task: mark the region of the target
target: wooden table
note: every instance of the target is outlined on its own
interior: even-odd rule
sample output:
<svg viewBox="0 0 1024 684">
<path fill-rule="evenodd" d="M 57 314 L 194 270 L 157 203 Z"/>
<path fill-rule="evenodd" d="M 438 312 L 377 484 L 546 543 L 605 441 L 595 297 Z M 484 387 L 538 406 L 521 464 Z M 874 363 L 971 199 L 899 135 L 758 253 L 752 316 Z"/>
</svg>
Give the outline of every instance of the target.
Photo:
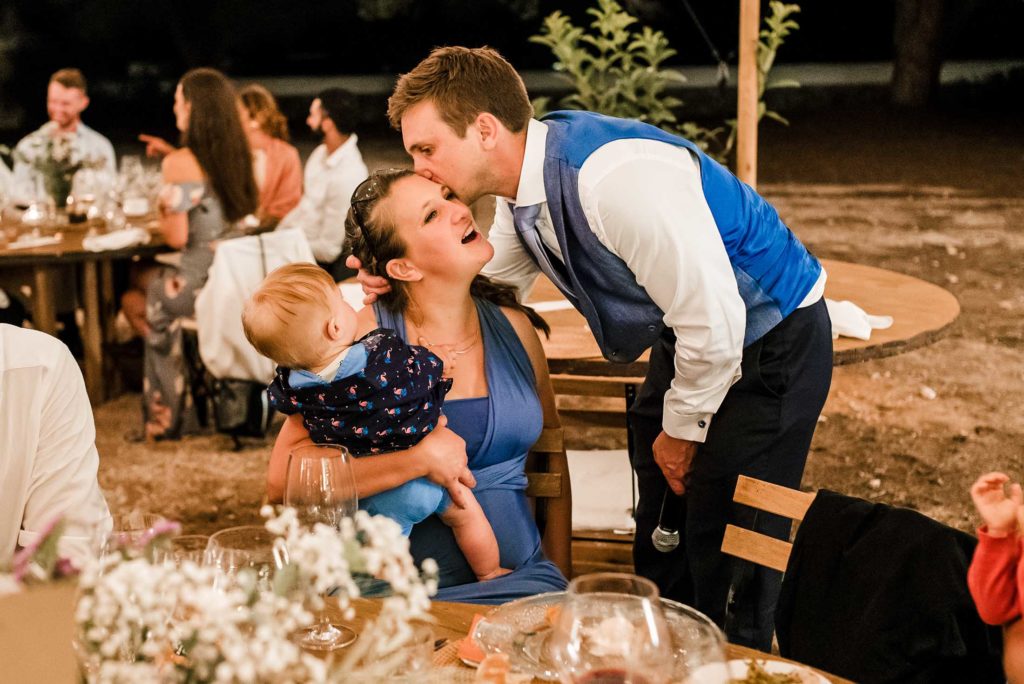
<svg viewBox="0 0 1024 684">
<path fill-rule="evenodd" d="M 491 607 L 470 604 L 437 602 L 433 602 L 430 612 L 435 621 L 432 627 L 436 639 L 446 639 L 454 641 L 466 636 L 476 613 L 486 613 Z M 354 603 L 356 614 L 355 620 L 347 622 L 359 632 L 367 620 L 372 618 L 378 614 L 380 607 L 379 600 L 357 599 Z M 774 656 L 742 646 L 727 644 L 726 655 L 728 659 L 746 659 L 750 658 L 782 660 L 792 662 L 778 656 Z M 332 599 L 328 599 L 329 605 L 327 612 L 333 620 L 345 622 Z M 815 670 L 835 684 L 852 684 L 846 680 L 819 670 Z"/>
<path fill-rule="evenodd" d="M 87 391 L 94 405 L 105 400 L 103 364 L 104 321 L 112 321 L 117 309 L 113 289 L 112 264 L 115 260 L 151 256 L 168 250 L 151 219 L 148 217 L 139 222 L 150 230 L 151 240 L 148 244 L 117 250 L 94 252 L 83 248 L 83 242 L 90 228 L 95 228 L 98 224 L 91 223 L 40 226 L 43 234 L 63 233 L 63 240 L 58 243 L 23 249 L 0 248 L 0 269 L 15 267 L 31 268 L 33 275 L 32 298 L 32 312 L 34 328 L 49 334 L 56 334 L 55 283 L 62 266 L 80 265 L 83 277 L 81 297 L 85 316 L 85 324 L 82 333 L 84 356 L 84 372 Z"/>
<path fill-rule="evenodd" d="M 930 344 L 939 339 L 948 330 L 960 313 L 959 303 L 951 293 L 941 287 L 913 277 L 880 268 L 832 260 L 822 260 L 828 275 L 825 297 L 835 300 L 850 300 L 871 315 L 891 315 L 895 321 L 888 330 L 875 330 L 868 341 L 842 337 L 834 341 L 834 365 L 841 365 L 894 355 Z M 572 308 L 542 313 L 553 329 L 550 340 L 542 339 L 552 373 L 597 376 L 643 377 L 647 370 L 647 354 L 631 364 L 614 364 L 604 360 L 583 316 Z M 565 301 L 562 295 L 548 279 L 540 277 L 529 302 Z"/>
</svg>

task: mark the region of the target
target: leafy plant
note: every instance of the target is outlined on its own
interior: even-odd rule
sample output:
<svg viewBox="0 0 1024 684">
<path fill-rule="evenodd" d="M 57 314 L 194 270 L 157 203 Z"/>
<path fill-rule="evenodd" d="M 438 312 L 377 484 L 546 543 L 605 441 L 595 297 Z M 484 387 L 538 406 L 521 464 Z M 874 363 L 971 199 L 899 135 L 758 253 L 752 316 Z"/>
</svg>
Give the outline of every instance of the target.
<svg viewBox="0 0 1024 684">
<path fill-rule="evenodd" d="M 663 32 L 646 27 L 633 28 L 637 21 L 614 0 L 597 0 L 597 6 L 586 10 L 591 17 L 590 32 L 573 24 L 569 17 L 558 10 L 545 18 L 540 34 L 531 37 L 529 41 L 549 46 L 556 60 L 553 68 L 567 75 L 575 91 L 557 102 L 559 108 L 589 110 L 613 116 L 639 120 L 685 137 L 716 158 L 722 159 L 731 151 L 735 140 L 735 120 L 726 121 L 726 126 L 709 129 L 690 121 L 680 121 L 675 113 L 685 103 L 667 92 L 669 88 L 686 80 L 679 71 L 662 66 L 678 52 L 670 46 Z M 787 36 L 799 26 L 790 18 L 800 7 L 776 1 L 770 2 L 771 14 L 765 18 L 765 27 L 760 33 L 757 58 L 759 81 L 759 119 L 764 116 L 787 123 L 777 112 L 768 110 L 763 101 L 763 94 L 767 89 L 799 86 L 793 81 L 782 81 L 764 85 L 779 49 Z M 551 98 L 543 97 L 532 101 L 538 116 L 550 110 Z M 719 140 L 727 125 L 729 132 L 724 143 Z"/>
</svg>

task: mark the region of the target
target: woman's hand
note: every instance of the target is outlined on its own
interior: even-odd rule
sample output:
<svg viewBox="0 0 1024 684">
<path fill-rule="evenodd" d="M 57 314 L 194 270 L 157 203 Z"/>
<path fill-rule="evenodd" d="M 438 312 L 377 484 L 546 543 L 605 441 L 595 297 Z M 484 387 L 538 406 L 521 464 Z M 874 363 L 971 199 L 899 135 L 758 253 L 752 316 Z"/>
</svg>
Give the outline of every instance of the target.
<svg viewBox="0 0 1024 684">
<path fill-rule="evenodd" d="M 436 428 L 412 449 L 425 467 L 427 479 L 448 489 L 454 503 L 461 508 L 467 504 L 463 491 L 455 485 L 460 483 L 470 488 L 475 487 L 476 481 L 468 467 L 464 440 L 447 427 L 447 418 L 442 415 Z"/>
<path fill-rule="evenodd" d="M 972 499 L 991 536 L 1003 537 L 1017 530 L 1019 511 L 1024 503 L 1024 495 L 1020 484 L 1014 483 L 1010 484 L 1008 498 L 1003 488 L 1009 481 L 1009 477 L 1003 473 L 993 472 L 982 475 L 972 486 L 970 491 Z"/>
<path fill-rule="evenodd" d="M 365 295 L 364 304 L 369 305 L 375 302 L 379 296 L 390 292 L 391 288 L 386 278 L 372 275 L 362 267 L 361 261 L 355 255 L 349 255 L 346 260 L 346 265 L 350 268 L 358 270 L 357 280 L 361 285 Z"/>
<path fill-rule="evenodd" d="M 161 157 L 173 152 L 176 148 L 165 140 L 157 136 L 145 134 L 140 134 L 137 139 L 146 144 L 146 148 L 145 152 L 147 157 Z"/>
</svg>

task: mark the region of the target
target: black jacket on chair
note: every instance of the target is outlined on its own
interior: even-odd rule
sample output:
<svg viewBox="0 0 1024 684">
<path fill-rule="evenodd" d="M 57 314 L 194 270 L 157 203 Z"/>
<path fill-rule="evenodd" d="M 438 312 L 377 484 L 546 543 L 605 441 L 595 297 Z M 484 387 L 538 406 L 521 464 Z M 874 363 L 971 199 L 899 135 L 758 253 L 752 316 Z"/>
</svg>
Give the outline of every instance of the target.
<svg viewBox="0 0 1024 684">
<path fill-rule="evenodd" d="M 821 489 L 801 523 L 785 575 L 776 614 L 776 628 L 781 654 L 858 682 L 1005 682 L 1001 662 L 1001 630 L 982 624 L 967 589 L 966 574 L 977 541 L 971 536 L 939 523 L 915 511 L 876 504 Z"/>
</svg>

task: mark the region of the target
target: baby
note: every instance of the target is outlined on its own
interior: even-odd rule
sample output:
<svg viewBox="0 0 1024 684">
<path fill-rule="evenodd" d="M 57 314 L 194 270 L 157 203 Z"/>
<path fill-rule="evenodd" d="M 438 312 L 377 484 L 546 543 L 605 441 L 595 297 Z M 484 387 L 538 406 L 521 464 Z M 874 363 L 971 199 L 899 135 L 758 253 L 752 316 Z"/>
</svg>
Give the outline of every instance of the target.
<svg viewBox="0 0 1024 684">
<path fill-rule="evenodd" d="M 406 345 L 392 330 L 378 329 L 355 341 L 357 319 L 355 311 L 344 301 L 332 277 L 316 264 L 292 263 L 273 270 L 245 304 L 242 320 L 245 334 L 255 349 L 279 365 L 269 391 L 272 406 L 285 414 L 299 413 L 314 443 L 344 445 L 356 457 L 411 448 L 438 425 L 444 396 L 450 388 L 451 380 L 442 377 L 442 361 L 423 347 Z M 452 529 L 455 539 L 477 577 L 484 581 L 508 572 L 499 567 L 499 550 L 491 526 L 471 491 L 459 482 L 453 486 L 462 488 L 467 507 L 455 506 L 446 490 L 423 477 L 362 500 L 360 505 L 372 514 L 383 514 L 397 521 L 407 536 L 413 525 L 435 513 Z"/>
</svg>

